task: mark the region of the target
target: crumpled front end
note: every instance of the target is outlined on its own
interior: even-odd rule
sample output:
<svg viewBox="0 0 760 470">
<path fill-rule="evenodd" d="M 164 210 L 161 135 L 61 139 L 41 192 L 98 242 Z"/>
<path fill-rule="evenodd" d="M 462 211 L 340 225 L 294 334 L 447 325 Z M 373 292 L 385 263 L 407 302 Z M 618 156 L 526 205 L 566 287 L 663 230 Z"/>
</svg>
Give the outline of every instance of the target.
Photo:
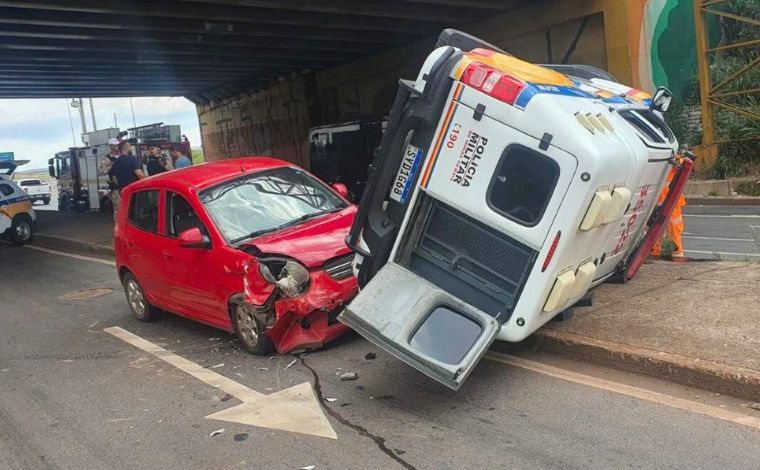
<svg viewBox="0 0 760 470">
<path fill-rule="evenodd" d="M 348 331 L 348 327 L 337 321 L 337 316 L 354 297 L 358 292 L 358 285 L 354 276 L 344 271 L 336 272 L 321 268 L 309 272 L 308 285 L 300 295 L 291 297 L 275 283 L 268 281 L 261 273 L 258 260 L 252 262 L 246 267 L 245 282 L 245 302 L 251 306 L 257 318 L 266 329 L 265 333 L 270 337 L 278 353 L 284 354 L 294 350 L 319 348 Z"/>
</svg>

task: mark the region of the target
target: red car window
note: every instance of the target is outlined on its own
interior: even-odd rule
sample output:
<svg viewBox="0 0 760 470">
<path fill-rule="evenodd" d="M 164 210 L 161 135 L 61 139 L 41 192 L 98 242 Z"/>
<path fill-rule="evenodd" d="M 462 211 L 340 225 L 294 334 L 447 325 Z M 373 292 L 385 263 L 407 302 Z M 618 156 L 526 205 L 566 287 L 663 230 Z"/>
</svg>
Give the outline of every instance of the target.
<svg viewBox="0 0 760 470">
<path fill-rule="evenodd" d="M 137 192 L 132 195 L 129 207 L 128 219 L 136 226 L 144 230 L 158 233 L 159 229 L 159 190 L 146 190 Z"/>
<path fill-rule="evenodd" d="M 204 225 L 201 221 L 197 213 L 183 196 L 173 192 L 167 192 L 166 209 L 166 229 L 169 236 L 175 238 L 182 232 L 191 228 L 198 227 L 202 233 L 209 235 Z"/>
</svg>

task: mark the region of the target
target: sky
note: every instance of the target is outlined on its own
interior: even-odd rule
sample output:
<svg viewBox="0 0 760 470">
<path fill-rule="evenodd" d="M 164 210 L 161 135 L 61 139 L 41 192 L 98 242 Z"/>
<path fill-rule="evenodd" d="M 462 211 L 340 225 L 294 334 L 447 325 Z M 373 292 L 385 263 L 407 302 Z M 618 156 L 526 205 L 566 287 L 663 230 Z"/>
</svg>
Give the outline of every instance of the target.
<svg viewBox="0 0 760 470">
<path fill-rule="evenodd" d="M 47 168 L 47 160 L 53 157 L 55 153 L 73 146 L 82 146 L 81 137 L 81 121 L 78 110 L 70 107 L 71 99 L 0 99 L 0 152 L 15 152 L 15 160 L 32 160 L 29 164 L 18 169 L 23 170 Z M 186 99 L 179 97 L 133 97 L 135 120 L 138 126 L 159 122 L 166 124 L 179 124 L 193 147 L 201 147 L 199 125 L 195 105 Z M 93 101 L 98 129 L 114 127 L 114 113 L 118 127 L 123 130 L 134 126 L 129 98 L 95 98 Z M 87 131 L 93 130 L 88 100 L 84 99 Z M 72 136 L 72 123 L 76 141 Z M 71 111 L 71 121 L 67 112 Z"/>
</svg>

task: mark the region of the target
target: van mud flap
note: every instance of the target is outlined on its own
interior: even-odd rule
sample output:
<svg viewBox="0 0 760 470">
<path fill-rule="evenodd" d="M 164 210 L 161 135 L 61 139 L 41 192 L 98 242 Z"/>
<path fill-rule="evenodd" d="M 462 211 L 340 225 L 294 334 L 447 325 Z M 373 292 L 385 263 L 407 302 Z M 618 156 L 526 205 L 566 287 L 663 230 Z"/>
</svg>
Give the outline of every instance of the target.
<svg viewBox="0 0 760 470">
<path fill-rule="evenodd" d="M 338 319 L 381 348 L 420 371 L 455 391 L 462 385 L 496 337 L 501 326 L 493 317 L 467 304 L 395 263 L 390 262 L 384 266 L 343 312 Z"/>
<path fill-rule="evenodd" d="M 641 267 L 651 251 L 656 241 L 660 239 L 684 189 L 690 175 L 693 169 L 694 163 L 690 158 L 684 158 L 670 184 L 668 194 L 664 202 L 657 208 L 653 214 L 645 237 L 642 241 L 638 248 L 630 257 L 624 275 L 623 282 L 627 282 L 633 278 Z"/>
</svg>

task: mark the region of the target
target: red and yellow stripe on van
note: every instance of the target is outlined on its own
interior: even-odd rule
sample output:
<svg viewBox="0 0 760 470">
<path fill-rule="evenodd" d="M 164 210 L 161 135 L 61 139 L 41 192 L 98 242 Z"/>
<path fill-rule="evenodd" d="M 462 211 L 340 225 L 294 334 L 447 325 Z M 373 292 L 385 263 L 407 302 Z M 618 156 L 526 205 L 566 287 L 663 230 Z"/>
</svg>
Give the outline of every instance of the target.
<svg viewBox="0 0 760 470">
<path fill-rule="evenodd" d="M 461 96 L 464 86 L 462 83 L 458 83 L 451 99 L 438 135 L 436 137 L 430 153 L 430 157 L 425 168 L 422 178 L 421 186 L 427 189 L 428 182 L 444 141 L 445 137 L 449 131 L 453 116 L 458 105 L 458 101 Z"/>
</svg>

